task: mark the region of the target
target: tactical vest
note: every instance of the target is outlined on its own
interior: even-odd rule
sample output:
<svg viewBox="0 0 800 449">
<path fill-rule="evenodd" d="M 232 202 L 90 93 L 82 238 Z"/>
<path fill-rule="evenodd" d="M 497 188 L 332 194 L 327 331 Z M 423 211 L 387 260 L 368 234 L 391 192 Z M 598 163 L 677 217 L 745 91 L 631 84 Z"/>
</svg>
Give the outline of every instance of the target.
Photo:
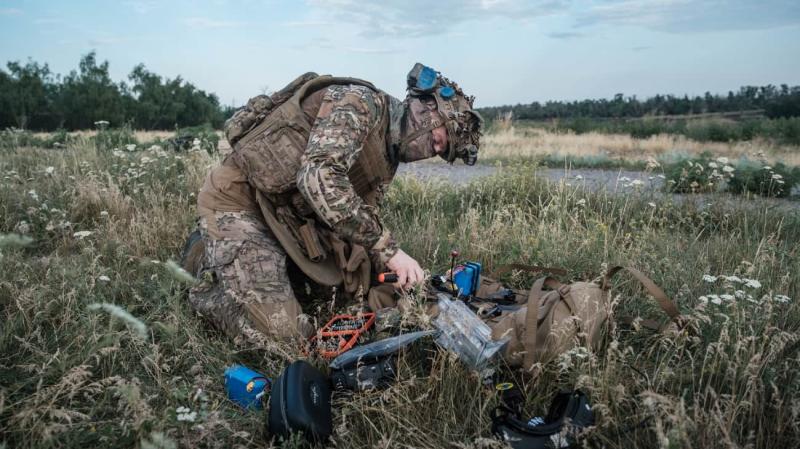
<svg viewBox="0 0 800 449">
<path fill-rule="evenodd" d="M 234 153 L 230 156 L 236 164 L 246 175 L 250 184 L 267 196 L 285 194 L 296 189 L 296 179 L 314 121 L 303 112 L 302 103 L 311 93 L 337 84 L 344 85 L 351 84 L 362 85 L 379 92 L 371 83 L 359 79 L 328 76 L 324 75 L 311 79 L 300 86 L 293 95 L 281 104 L 274 106 L 261 123 L 238 139 L 233 145 Z M 387 101 L 385 102 L 379 120 L 369 132 L 359 157 L 348 173 L 351 183 L 358 194 L 367 204 L 375 205 L 376 191 L 380 186 L 391 181 L 394 171 L 386 159 L 386 137 L 389 121 Z"/>
<path fill-rule="evenodd" d="M 256 198 L 265 220 L 291 258 L 313 280 L 324 285 L 337 285 L 347 279 L 348 269 L 353 272 L 353 254 L 360 252 L 346 245 L 315 219 L 313 211 L 296 188 L 296 179 L 315 118 L 306 116 L 302 107 L 303 100 L 316 91 L 335 85 L 355 84 L 365 86 L 384 95 L 370 83 L 359 79 L 305 74 L 271 97 L 268 111 L 261 122 L 232 139 L 233 152 L 229 157 L 246 176 L 250 185 L 256 189 Z M 354 189 L 366 204 L 376 206 L 379 188 L 391 182 L 396 169 L 387 160 L 387 137 L 389 121 L 388 101 L 385 101 L 377 122 L 369 131 L 358 158 L 348 172 L 348 177 Z"/>
</svg>

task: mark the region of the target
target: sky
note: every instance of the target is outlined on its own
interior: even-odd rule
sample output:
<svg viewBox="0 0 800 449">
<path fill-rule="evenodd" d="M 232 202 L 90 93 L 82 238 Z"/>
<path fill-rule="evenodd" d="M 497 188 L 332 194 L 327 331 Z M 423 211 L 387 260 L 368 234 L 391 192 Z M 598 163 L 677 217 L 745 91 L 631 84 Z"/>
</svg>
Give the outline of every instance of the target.
<svg viewBox="0 0 800 449">
<path fill-rule="evenodd" d="M 476 106 L 492 106 L 540 101 L 609 98 L 618 93 L 644 98 L 657 94 L 700 95 L 705 92 L 724 93 L 744 85 L 800 85 L 800 0 L 547 0 L 543 1 L 503 0 L 198 0 L 190 1 L 0 0 L 0 63 L 31 60 L 48 64 L 53 72 L 64 74 L 77 69 L 80 57 L 94 49 L 99 60 L 108 60 L 113 79 L 124 81 L 134 66 L 142 62 L 150 71 L 169 78 L 180 76 L 202 89 L 217 94 L 222 104 L 240 106 L 250 97 L 279 89 L 305 71 L 363 78 L 396 97 L 404 97 L 406 74 L 416 61 L 429 65 L 460 85 L 467 94 L 476 96 Z"/>
</svg>

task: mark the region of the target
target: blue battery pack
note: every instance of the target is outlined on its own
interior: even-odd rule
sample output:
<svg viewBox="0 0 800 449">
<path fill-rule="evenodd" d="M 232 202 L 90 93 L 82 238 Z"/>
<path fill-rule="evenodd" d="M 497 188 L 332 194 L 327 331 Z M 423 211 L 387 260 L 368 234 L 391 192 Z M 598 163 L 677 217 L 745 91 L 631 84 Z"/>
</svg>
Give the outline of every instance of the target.
<svg viewBox="0 0 800 449">
<path fill-rule="evenodd" d="M 271 385 L 271 381 L 263 375 L 244 366 L 236 364 L 226 368 L 224 375 L 225 379 L 225 385 L 228 398 L 242 407 L 246 409 L 259 409 L 263 408 L 261 398 L 262 394 L 268 393 Z"/>
<path fill-rule="evenodd" d="M 459 296 L 469 296 L 475 294 L 480 284 L 481 264 L 477 262 L 466 262 L 466 263 L 456 266 L 453 271 L 452 278 L 459 292 Z"/>
</svg>

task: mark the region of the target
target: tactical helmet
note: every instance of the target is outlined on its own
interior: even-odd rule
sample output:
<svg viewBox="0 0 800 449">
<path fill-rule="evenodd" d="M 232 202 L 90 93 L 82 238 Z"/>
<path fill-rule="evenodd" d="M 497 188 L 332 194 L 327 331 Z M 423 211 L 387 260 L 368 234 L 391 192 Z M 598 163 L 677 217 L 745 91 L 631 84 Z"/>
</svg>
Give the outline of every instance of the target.
<svg viewBox="0 0 800 449">
<path fill-rule="evenodd" d="M 434 129 L 442 125 L 446 127 L 448 139 L 448 149 L 440 156 L 451 164 L 460 157 L 467 165 L 474 165 L 477 158 L 483 120 L 479 113 L 473 110 L 474 97 L 465 95 L 458 85 L 431 68 L 417 62 L 407 75 L 407 95 L 405 101 L 407 108 L 407 114 L 411 114 L 412 120 L 416 118 L 418 127 L 404 139 L 403 145 L 407 146 L 419 137 L 428 134 Z"/>
</svg>

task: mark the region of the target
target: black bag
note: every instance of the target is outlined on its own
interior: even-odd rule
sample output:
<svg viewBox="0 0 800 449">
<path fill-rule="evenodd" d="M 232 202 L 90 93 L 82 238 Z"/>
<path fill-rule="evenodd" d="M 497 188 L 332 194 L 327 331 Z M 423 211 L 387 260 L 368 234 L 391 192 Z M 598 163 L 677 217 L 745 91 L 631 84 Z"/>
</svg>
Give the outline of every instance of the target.
<svg viewBox="0 0 800 449">
<path fill-rule="evenodd" d="M 577 389 L 572 392 L 562 392 L 556 395 L 544 420 L 534 418 L 528 422 L 521 420 L 515 411 L 505 406 L 496 407 L 491 413 L 492 425 L 492 432 L 515 449 L 551 449 L 576 447 L 578 433 L 585 428 L 594 425 L 594 416 L 586 395 Z"/>
<path fill-rule="evenodd" d="M 268 430 L 271 434 L 285 438 L 294 432 L 302 432 L 305 438 L 311 442 L 325 441 L 332 434 L 332 413 L 330 401 L 330 391 L 327 377 L 307 362 L 303 361 L 295 361 L 286 368 L 278 379 L 273 382 L 269 404 L 268 423 Z"/>
</svg>

